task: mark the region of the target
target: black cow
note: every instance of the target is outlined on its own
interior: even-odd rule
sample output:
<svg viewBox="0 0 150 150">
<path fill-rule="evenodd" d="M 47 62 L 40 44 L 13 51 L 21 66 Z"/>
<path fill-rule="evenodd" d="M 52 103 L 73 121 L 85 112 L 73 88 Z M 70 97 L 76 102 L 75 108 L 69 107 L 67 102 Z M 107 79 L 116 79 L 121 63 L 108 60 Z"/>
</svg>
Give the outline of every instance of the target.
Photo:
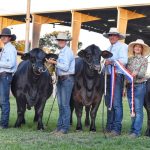
<svg viewBox="0 0 150 150">
<path fill-rule="evenodd" d="M 85 125 L 88 126 L 90 125 L 90 131 L 96 131 L 95 122 L 97 111 L 100 104 L 101 100 L 104 90 L 104 76 L 99 74 L 100 68 L 100 64 L 101 56 L 105 58 L 111 57 L 112 56 L 110 52 L 106 51 L 102 51 L 95 45 L 89 45 L 85 50 L 81 50 L 78 54 L 79 58 L 76 58 L 75 67 L 75 83 L 72 94 L 71 105 L 71 112 L 73 112 L 73 108 L 75 107 L 75 110 L 77 118 L 77 123 L 76 130 L 82 130 L 82 126 L 81 121 L 83 106 L 85 106 L 86 114 Z M 89 113 L 90 113 L 91 119 L 91 125 L 90 122 L 89 117 Z M 71 114 L 71 124 L 72 122 L 72 113 Z"/>
<path fill-rule="evenodd" d="M 19 65 L 16 72 L 13 77 L 11 89 L 14 96 L 15 96 L 17 105 L 17 119 L 15 125 L 15 127 L 19 127 L 22 125 L 20 124 L 25 124 L 25 120 L 24 115 L 27 107 L 30 110 L 33 105 L 35 109 L 35 115 L 34 119 L 35 123 L 37 120 L 38 124 L 37 129 L 44 129 L 42 121 L 43 112 L 45 105 L 46 101 L 50 96 L 52 93 L 53 88 L 51 76 L 47 70 L 44 65 L 45 59 L 45 58 L 49 58 L 51 57 L 57 59 L 57 55 L 53 54 L 47 54 L 42 50 L 38 48 L 32 49 L 29 53 L 23 54 L 22 58 L 23 60 Z"/>
<path fill-rule="evenodd" d="M 144 106 L 147 112 L 147 129 L 145 134 L 147 134 L 145 135 L 150 137 L 150 78 L 149 78 L 146 83 L 146 93 L 145 97 Z"/>
</svg>

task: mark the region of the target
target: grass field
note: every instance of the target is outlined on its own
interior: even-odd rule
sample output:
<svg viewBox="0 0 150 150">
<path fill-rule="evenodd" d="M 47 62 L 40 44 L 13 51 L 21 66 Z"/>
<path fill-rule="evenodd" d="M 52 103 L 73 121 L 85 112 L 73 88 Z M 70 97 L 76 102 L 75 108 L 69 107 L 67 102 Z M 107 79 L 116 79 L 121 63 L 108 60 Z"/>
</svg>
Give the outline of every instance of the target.
<svg viewBox="0 0 150 150">
<path fill-rule="evenodd" d="M 102 131 L 102 104 L 98 111 L 98 115 L 96 121 L 97 129 L 97 133 L 90 133 L 88 129 L 84 128 L 84 132 L 75 132 L 76 118 L 74 114 L 74 122 L 69 134 L 60 137 L 50 134 L 51 131 L 55 129 L 57 120 L 58 114 L 57 102 L 55 102 L 54 108 L 49 122 L 48 127 L 46 127 L 45 131 L 36 131 L 36 124 L 33 123 L 33 118 L 34 114 L 33 109 L 26 112 L 26 125 L 24 125 L 18 129 L 12 128 L 16 120 L 16 105 L 15 101 L 13 97 L 11 97 L 11 103 L 10 124 L 10 128 L 5 130 L 0 129 L 0 150 L 53 150 L 51 149 L 58 150 L 150 150 L 150 138 L 144 137 L 144 132 L 146 128 L 146 114 L 144 118 L 143 132 L 141 137 L 137 139 L 131 139 L 128 137 L 128 133 L 130 126 L 130 116 L 127 102 L 128 101 L 124 100 L 124 113 L 123 126 L 122 135 L 118 137 L 114 138 L 105 138 Z M 48 99 L 46 107 L 44 113 L 43 121 L 45 125 L 46 124 L 48 116 L 52 103 L 53 99 Z M 106 118 L 106 112 L 105 115 Z"/>
</svg>

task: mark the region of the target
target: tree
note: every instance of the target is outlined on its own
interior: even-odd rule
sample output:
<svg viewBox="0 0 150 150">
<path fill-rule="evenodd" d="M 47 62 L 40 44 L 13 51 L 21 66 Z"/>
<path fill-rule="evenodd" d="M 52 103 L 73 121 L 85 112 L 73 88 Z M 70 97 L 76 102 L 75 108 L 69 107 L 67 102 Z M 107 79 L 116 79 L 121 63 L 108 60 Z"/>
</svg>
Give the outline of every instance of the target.
<svg viewBox="0 0 150 150">
<path fill-rule="evenodd" d="M 58 48 L 57 41 L 56 40 L 57 36 L 60 31 L 54 31 L 51 33 L 46 34 L 41 38 L 40 38 L 39 42 L 39 46 L 41 49 L 45 49 L 45 48 L 50 50 L 51 51 L 55 52 Z M 69 39 L 71 36 L 71 35 L 69 31 L 65 31 Z M 79 42 L 78 45 L 79 50 L 82 46 L 82 42 Z M 68 42 L 69 47 L 70 46 L 70 42 Z"/>
</svg>

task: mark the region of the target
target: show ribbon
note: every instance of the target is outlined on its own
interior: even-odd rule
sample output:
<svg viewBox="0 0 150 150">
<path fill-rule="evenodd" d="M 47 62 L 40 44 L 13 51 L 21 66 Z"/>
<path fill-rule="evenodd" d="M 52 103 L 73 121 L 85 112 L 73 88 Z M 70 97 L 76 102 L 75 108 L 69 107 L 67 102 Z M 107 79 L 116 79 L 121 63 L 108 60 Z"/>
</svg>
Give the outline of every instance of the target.
<svg viewBox="0 0 150 150">
<path fill-rule="evenodd" d="M 132 97 L 131 104 L 132 102 L 131 107 L 131 117 L 134 117 L 135 116 L 134 107 L 134 87 L 133 76 L 124 66 L 120 61 L 115 60 L 114 63 L 114 65 L 112 65 L 111 74 L 111 95 L 110 106 L 109 110 L 113 109 L 112 108 L 113 103 L 114 99 L 114 95 L 115 83 L 115 71 L 116 67 L 123 73 L 126 78 L 131 84 L 131 99 Z"/>
</svg>

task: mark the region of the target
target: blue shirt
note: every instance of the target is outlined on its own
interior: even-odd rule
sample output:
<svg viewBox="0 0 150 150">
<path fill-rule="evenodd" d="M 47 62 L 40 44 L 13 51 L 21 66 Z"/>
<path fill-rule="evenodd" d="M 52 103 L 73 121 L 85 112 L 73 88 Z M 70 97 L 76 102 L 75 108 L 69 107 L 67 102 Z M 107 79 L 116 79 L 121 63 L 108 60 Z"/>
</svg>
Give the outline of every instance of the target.
<svg viewBox="0 0 150 150">
<path fill-rule="evenodd" d="M 3 72 L 14 73 L 16 71 L 17 67 L 17 53 L 16 49 L 11 43 L 10 41 L 9 43 L 5 44 L 5 45 L 1 52 L 0 53 L 0 73 Z"/>
<path fill-rule="evenodd" d="M 116 60 L 120 61 L 123 65 L 126 65 L 128 60 L 128 48 L 127 44 L 123 43 L 118 41 L 119 42 L 117 42 L 109 47 L 108 50 L 109 51 L 114 55 L 110 58 L 108 60 L 112 61 Z M 106 68 L 108 72 L 109 75 L 111 72 L 111 67 L 109 64 Z M 117 67 L 116 68 L 116 73 L 122 73 Z"/>
<path fill-rule="evenodd" d="M 57 66 L 56 64 L 57 71 L 57 75 L 59 76 L 73 74 L 75 73 L 75 60 L 73 52 L 68 46 L 65 46 L 62 50 L 61 48 L 57 61 Z"/>
</svg>

